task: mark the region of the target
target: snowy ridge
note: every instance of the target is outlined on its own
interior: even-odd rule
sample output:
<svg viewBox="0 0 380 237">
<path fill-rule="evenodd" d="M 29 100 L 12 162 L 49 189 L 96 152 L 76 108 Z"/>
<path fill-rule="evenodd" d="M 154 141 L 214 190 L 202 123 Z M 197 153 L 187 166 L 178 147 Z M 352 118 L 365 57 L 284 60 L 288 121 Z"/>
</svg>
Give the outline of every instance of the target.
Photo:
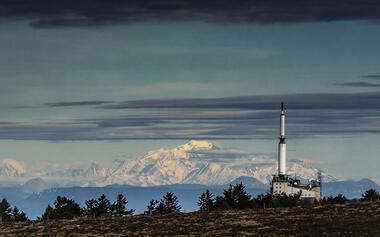
<svg viewBox="0 0 380 237">
<path fill-rule="evenodd" d="M 0 160 L 0 180 L 16 182 L 22 184 L 30 179 L 41 178 L 46 182 L 59 186 L 104 186 L 112 184 L 126 184 L 138 186 L 150 186 L 180 184 L 191 184 L 222 185 L 230 182 L 240 177 L 251 177 L 264 184 L 269 184 L 273 174 L 277 173 L 277 160 L 269 156 L 251 154 L 235 149 L 219 147 L 208 141 L 200 141 L 193 140 L 171 149 L 161 149 L 149 152 L 135 160 L 126 160 L 113 169 L 104 167 L 97 163 L 93 162 L 81 165 L 45 163 L 33 168 L 33 166 L 29 167 L 14 159 L 8 159 Z M 298 178 L 315 179 L 318 173 L 317 169 L 306 166 L 301 159 L 288 162 L 288 175 L 297 174 Z M 338 180 L 332 176 L 322 173 L 325 182 Z"/>
<path fill-rule="evenodd" d="M 187 143 L 176 147 L 172 149 L 160 149 L 156 151 L 152 151 L 141 157 L 134 160 L 126 160 L 113 172 L 103 180 L 97 183 L 98 186 L 103 186 L 111 184 L 126 184 L 140 186 L 150 186 L 174 184 L 180 183 L 194 184 L 219 185 L 228 183 L 235 179 L 243 176 L 252 177 L 265 184 L 269 183 L 273 174 L 277 173 L 277 165 L 276 160 L 263 156 L 254 156 L 243 152 L 237 153 L 230 149 L 221 148 L 207 141 L 198 141 L 192 140 Z M 314 168 L 303 166 L 301 161 L 288 162 L 289 175 L 296 173 L 298 177 L 306 179 L 317 178 L 318 170 Z M 334 177 L 323 173 L 324 181 L 333 181 L 337 179 Z"/>
<path fill-rule="evenodd" d="M 0 164 L 0 174 L 1 176 L 14 177 L 21 177 L 25 175 L 26 171 L 26 169 L 24 165 L 18 161 L 13 159 L 3 159 Z"/>
</svg>

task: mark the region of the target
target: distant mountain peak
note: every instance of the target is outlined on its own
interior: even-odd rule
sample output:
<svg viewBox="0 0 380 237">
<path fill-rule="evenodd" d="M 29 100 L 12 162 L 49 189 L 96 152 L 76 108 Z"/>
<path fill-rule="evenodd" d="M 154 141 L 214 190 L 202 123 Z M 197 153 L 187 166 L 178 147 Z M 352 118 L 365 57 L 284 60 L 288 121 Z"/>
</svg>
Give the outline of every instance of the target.
<svg viewBox="0 0 380 237">
<path fill-rule="evenodd" d="M 26 173 L 26 169 L 24 165 L 20 162 L 16 160 L 12 159 L 3 159 L 0 164 L 0 175 L 11 177 L 18 177 L 22 176 Z"/>
<path fill-rule="evenodd" d="M 208 141 L 202 140 L 191 140 L 185 144 L 178 146 L 177 149 L 182 150 L 189 151 L 193 151 L 193 150 L 197 151 L 198 150 L 211 150 L 217 148 L 214 144 Z"/>
<path fill-rule="evenodd" d="M 110 174 L 111 171 L 110 170 L 106 168 L 102 168 L 99 164 L 95 162 L 91 162 L 89 168 L 84 171 L 84 176 L 87 177 L 105 177 Z"/>
</svg>

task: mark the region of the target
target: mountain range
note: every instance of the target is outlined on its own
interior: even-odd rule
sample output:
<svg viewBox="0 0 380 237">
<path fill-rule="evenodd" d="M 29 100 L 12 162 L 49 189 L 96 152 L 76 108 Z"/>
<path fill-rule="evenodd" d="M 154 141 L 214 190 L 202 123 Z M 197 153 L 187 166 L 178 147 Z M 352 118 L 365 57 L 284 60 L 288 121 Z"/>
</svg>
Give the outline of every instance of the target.
<svg viewBox="0 0 380 237">
<path fill-rule="evenodd" d="M 5 183 L 10 180 L 21 185 L 31 179 L 40 178 L 54 187 L 83 186 L 95 186 L 100 187 L 115 184 L 123 184 L 137 186 L 155 186 L 160 185 L 185 184 L 223 185 L 241 177 L 253 177 L 259 185 L 269 185 L 272 176 L 277 170 L 277 161 L 273 157 L 248 153 L 240 150 L 220 147 L 208 141 L 192 140 L 186 143 L 173 148 L 151 151 L 140 157 L 125 160 L 115 168 L 103 167 L 97 163 L 93 162 L 87 166 L 78 167 L 67 165 L 45 164 L 37 168 L 31 168 L 15 159 L 4 159 L 0 164 L 0 182 Z M 316 179 L 319 171 L 316 167 L 307 166 L 303 160 L 289 160 L 288 165 L 288 173 L 302 179 Z M 339 181 L 335 177 L 322 171 L 323 182 Z"/>
<path fill-rule="evenodd" d="M 222 185 L 240 177 L 250 177 L 254 178 L 263 184 L 267 184 L 270 182 L 272 175 L 276 173 L 277 167 L 276 160 L 270 157 L 259 155 L 254 155 L 234 149 L 228 149 L 219 147 L 214 144 L 207 141 L 198 141 L 192 140 L 187 143 L 171 149 L 161 149 L 149 152 L 141 157 L 131 160 L 126 160 L 108 176 L 103 180 L 97 181 L 97 186 L 103 186 L 113 184 L 126 184 L 138 186 L 151 186 L 180 183 L 187 184 Z M 317 177 L 319 170 L 315 168 L 305 166 L 302 161 L 290 161 L 288 167 L 289 174 L 294 174 L 303 179 L 314 179 Z M 322 172 L 323 179 L 326 181 L 337 181 L 337 178 Z"/>
<path fill-rule="evenodd" d="M 125 194 L 130 202 L 131 207 L 142 213 L 150 199 L 159 199 L 166 191 L 173 191 L 180 199 L 181 203 L 186 211 L 196 210 L 196 201 L 198 197 L 204 190 L 209 189 L 216 195 L 221 195 L 228 185 L 243 182 L 250 194 L 254 195 L 267 192 L 272 175 L 277 172 L 277 161 L 273 157 L 248 153 L 240 150 L 220 147 L 208 141 L 191 141 L 173 148 L 151 151 L 140 157 L 123 161 L 116 168 L 104 167 L 95 162 L 79 167 L 67 165 L 61 166 L 54 164 L 41 165 L 37 168 L 30 167 L 14 159 L 5 159 L 0 162 L 0 198 L 6 197 L 10 202 L 28 213 L 31 218 L 35 218 L 42 213 L 48 204 L 52 204 L 57 195 L 63 195 L 74 199 L 83 205 L 85 200 L 105 194 L 113 200 L 119 192 Z M 368 179 L 363 179 L 358 181 L 340 180 L 329 174 L 322 172 L 323 181 L 322 192 L 323 196 L 343 194 L 349 198 L 360 198 L 364 191 L 371 188 L 380 189 L 376 183 Z M 301 160 L 289 160 L 288 165 L 288 173 L 302 179 L 316 179 L 319 170 L 306 164 Z"/>
</svg>

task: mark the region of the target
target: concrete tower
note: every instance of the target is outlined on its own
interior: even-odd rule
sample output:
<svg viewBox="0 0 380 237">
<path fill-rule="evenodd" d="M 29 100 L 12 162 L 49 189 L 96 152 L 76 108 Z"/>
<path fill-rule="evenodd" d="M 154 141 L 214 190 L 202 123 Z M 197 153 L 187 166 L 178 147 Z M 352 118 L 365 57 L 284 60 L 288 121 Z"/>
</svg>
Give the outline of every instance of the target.
<svg viewBox="0 0 380 237">
<path fill-rule="evenodd" d="M 280 124 L 280 132 L 278 150 L 278 175 L 286 175 L 286 152 L 285 133 L 285 119 L 284 104 L 282 101 L 281 105 Z"/>
</svg>

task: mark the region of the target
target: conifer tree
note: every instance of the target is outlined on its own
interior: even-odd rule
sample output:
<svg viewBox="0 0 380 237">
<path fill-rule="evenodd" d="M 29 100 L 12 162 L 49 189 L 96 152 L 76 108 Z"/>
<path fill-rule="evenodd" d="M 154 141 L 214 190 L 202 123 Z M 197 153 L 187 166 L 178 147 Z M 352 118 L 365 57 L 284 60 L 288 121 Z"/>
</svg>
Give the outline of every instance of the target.
<svg viewBox="0 0 380 237">
<path fill-rule="evenodd" d="M 82 210 L 80 207 L 80 205 L 73 200 L 66 197 L 57 196 L 57 197 L 54 203 L 54 207 L 53 209 L 50 205 L 45 209 L 45 213 L 41 216 L 41 219 L 45 220 L 54 219 L 71 219 L 75 217 L 78 217 L 82 215 Z"/>
<path fill-rule="evenodd" d="M 180 211 L 182 207 L 179 203 L 178 198 L 171 192 L 167 192 L 160 201 L 159 205 L 158 206 L 157 211 L 162 214 L 170 213 L 174 212 L 178 212 Z"/>
<path fill-rule="evenodd" d="M 11 214 L 12 210 L 10 205 L 6 199 L 4 197 L 0 203 L 0 221 L 3 222 L 10 221 L 11 219 Z"/>
<path fill-rule="evenodd" d="M 96 208 L 96 216 L 102 217 L 111 216 L 112 214 L 112 207 L 110 202 L 103 193 L 98 199 L 96 203 L 95 210 Z"/>
<path fill-rule="evenodd" d="M 148 203 L 147 209 L 144 213 L 148 215 L 152 215 L 156 213 L 158 208 L 159 201 L 157 200 L 152 199 L 149 204 Z"/>
<path fill-rule="evenodd" d="M 375 201 L 380 199 L 380 193 L 378 192 L 374 189 L 369 189 L 364 192 L 362 196 L 362 200 L 367 201 Z"/>
<path fill-rule="evenodd" d="M 87 217 L 95 218 L 96 216 L 97 211 L 96 208 L 97 204 L 97 200 L 96 200 L 92 198 L 93 199 L 86 200 L 85 203 L 86 207 L 85 208 L 85 213 Z"/>
<path fill-rule="evenodd" d="M 43 220 L 47 220 L 47 221 L 51 219 L 57 219 L 56 216 L 54 209 L 55 208 L 53 208 L 49 205 L 48 205 L 41 217 L 39 219 Z"/>
<path fill-rule="evenodd" d="M 21 211 L 15 206 L 12 210 L 12 220 L 15 221 L 27 221 L 29 220 L 26 214 L 22 211 Z"/>
<path fill-rule="evenodd" d="M 127 215 L 131 215 L 133 214 L 135 210 L 131 209 L 126 209 L 126 206 L 128 202 L 126 198 L 123 194 L 118 194 L 117 199 L 113 205 L 112 206 L 113 211 L 115 216 L 117 216 L 121 217 Z"/>
<path fill-rule="evenodd" d="M 243 182 L 236 184 L 233 186 L 230 184 L 228 189 L 224 190 L 223 195 L 224 193 L 224 199 L 227 204 L 233 209 L 243 209 L 251 207 L 251 196 L 246 192 L 245 187 L 242 183 Z"/>
<path fill-rule="evenodd" d="M 201 211 L 209 211 L 214 209 L 214 204 L 215 206 L 213 195 L 208 189 L 200 196 L 197 204 L 198 204 L 200 212 Z"/>
</svg>

